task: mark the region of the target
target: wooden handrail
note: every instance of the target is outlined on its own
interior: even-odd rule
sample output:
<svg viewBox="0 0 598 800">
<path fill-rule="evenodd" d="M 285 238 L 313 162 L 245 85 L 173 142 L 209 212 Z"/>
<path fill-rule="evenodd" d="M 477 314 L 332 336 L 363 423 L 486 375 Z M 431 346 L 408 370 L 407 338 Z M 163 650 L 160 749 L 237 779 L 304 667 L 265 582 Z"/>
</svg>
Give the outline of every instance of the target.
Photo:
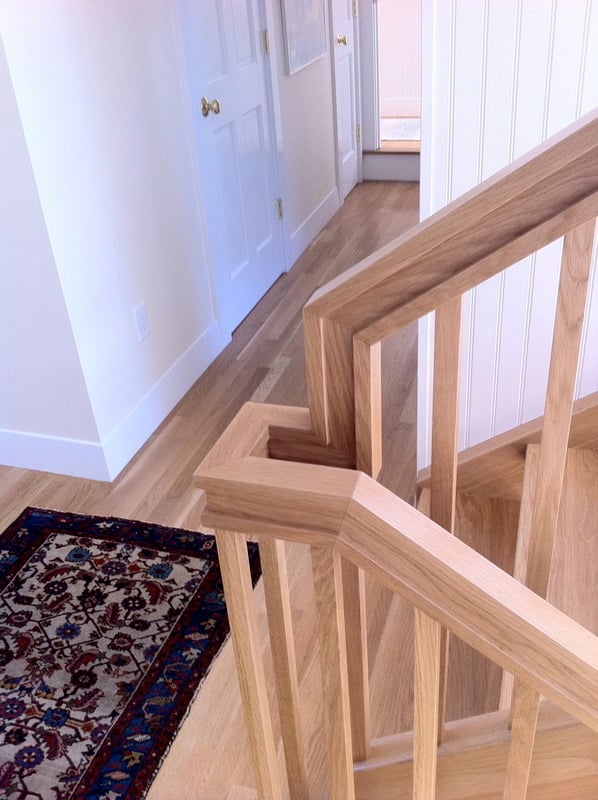
<svg viewBox="0 0 598 800">
<path fill-rule="evenodd" d="M 354 339 L 358 339 L 364 347 L 373 345 L 442 304 L 478 284 L 559 237 L 572 228 L 598 215 L 598 108 L 500 172 L 318 290 L 304 309 L 308 388 L 314 429 L 321 441 L 344 451 L 355 460 L 355 397 L 353 355 Z"/>
<path fill-rule="evenodd" d="M 311 544 L 316 601 L 320 612 L 320 650 L 334 799 L 353 797 L 352 760 L 366 759 L 370 748 L 367 647 L 362 569 L 415 607 L 415 646 L 414 797 L 432 799 L 436 794 L 436 746 L 443 729 L 443 703 L 446 650 L 441 625 L 520 680 L 521 713 L 515 713 L 505 799 L 524 798 L 541 694 L 598 732 L 598 638 L 545 601 L 541 595 L 550 570 L 550 536 L 531 541 L 544 557 L 532 557 L 529 570 L 540 570 L 542 586 L 533 580 L 528 588 L 447 532 L 453 528 L 456 502 L 459 335 L 460 294 L 565 234 L 563 275 L 570 274 L 564 306 L 559 295 L 549 391 L 542 445 L 547 465 L 554 463 L 533 511 L 537 530 L 551 505 L 550 528 L 555 529 L 558 499 L 552 498 L 566 455 L 584 298 L 578 290 L 580 259 L 590 265 L 592 221 L 598 214 L 598 109 L 585 117 L 319 290 L 303 310 L 309 410 L 247 404 L 196 472 L 196 484 L 204 490 L 206 504 L 201 520 L 218 530 L 218 544 L 241 575 L 244 552 L 241 533 L 257 536 L 265 543 L 265 580 L 271 624 L 276 687 L 281 704 L 289 707 L 281 721 L 291 796 L 303 797 L 306 784 L 289 600 L 281 539 Z M 440 306 L 435 382 L 431 520 L 375 482 L 382 460 L 381 389 L 381 340 Z M 232 567 L 226 580 L 237 606 L 231 628 L 243 670 L 252 670 L 254 687 L 246 681 L 247 701 L 257 773 L 264 796 L 277 796 L 272 734 L 266 714 L 263 666 L 255 634 L 249 586 L 238 592 Z M 561 407 L 562 379 L 566 372 L 567 407 Z M 261 734 L 270 740 L 265 751 L 257 746 Z M 440 719 L 435 711 L 440 694 Z"/>
<path fill-rule="evenodd" d="M 196 472 L 196 482 L 207 494 L 207 504 L 203 517 L 206 523 L 221 530 L 252 532 L 312 544 L 328 544 L 495 662 L 523 680 L 584 723 L 598 732 L 598 639 L 480 555 L 364 474 L 346 470 L 248 457 L 231 464 L 217 466 Z"/>
</svg>

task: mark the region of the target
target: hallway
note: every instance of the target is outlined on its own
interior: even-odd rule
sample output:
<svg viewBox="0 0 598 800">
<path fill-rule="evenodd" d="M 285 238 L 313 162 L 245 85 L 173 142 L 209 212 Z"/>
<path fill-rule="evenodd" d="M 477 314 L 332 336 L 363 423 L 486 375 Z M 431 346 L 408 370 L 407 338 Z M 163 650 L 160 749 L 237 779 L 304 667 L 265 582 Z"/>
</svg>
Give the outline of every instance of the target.
<svg viewBox="0 0 598 800">
<path fill-rule="evenodd" d="M 114 483 L 109 484 L 0 466 L 0 507 L 4 528 L 28 505 L 89 514 L 120 516 L 182 527 L 198 526 L 197 491 L 192 484 L 193 471 L 246 400 L 253 399 L 293 405 L 306 405 L 301 309 L 315 289 L 418 222 L 418 184 L 368 183 L 359 185 L 348 197 L 343 207 L 307 250 L 290 273 L 282 276 L 234 333 L 232 343 L 207 370 Z M 256 798 L 231 649 L 227 645 L 207 679 L 148 796 L 149 800 L 208 800 Z M 404 497 L 413 495 L 415 475 L 415 380 L 416 338 L 412 329 L 384 343 L 386 408 L 385 473 L 380 479 Z M 303 660 L 299 667 L 306 693 L 306 710 L 305 733 L 309 747 L 310 771 L 316 782 L 313 797 L 326 798 L 324 752 L 315 734 L 321 728 L 317 652 L 313 640 L 297 642 Z M 384 591 L 371 592 L 372 624 L 369 647 L 374 655 L 382 638 L 386 614 L 376 613 L 387 605 Z M 374 735 L 393 732 L 396 713 L 379 702 L 374 688 L 373 707 L 378 726 Z M 307 572 L 309 558 L 293 556 L 294 587 L 308 587 Z M 295 597 L 302 630 L 309 631 L 310 593 L 303 591 Z"/>
</svg>

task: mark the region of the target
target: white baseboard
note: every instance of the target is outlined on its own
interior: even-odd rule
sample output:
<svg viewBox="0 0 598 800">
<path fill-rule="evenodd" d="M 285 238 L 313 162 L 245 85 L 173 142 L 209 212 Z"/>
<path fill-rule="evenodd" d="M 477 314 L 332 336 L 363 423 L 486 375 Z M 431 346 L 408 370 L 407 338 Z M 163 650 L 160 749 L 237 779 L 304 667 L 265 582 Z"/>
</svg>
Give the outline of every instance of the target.
<svg viewBox="0 0 598 800">
<path fill-rule="evenodd" d="M 363 180 L 399 181 L 419 181 L 420 175 L 420 158 L 419 153 L 363 153 Z"/>
<path fill-rule="evenodd" d="M 0 463 L 10 466 L 56 473 L 100 481 L 113 481 L 116 477 L 225 346 L 217 324 L 213 322 L 163 375 L 111 433 L 101 442 L 92 442 L 38 434 L 0 429 Z"/>
<path fill-rule="evenodd" d="M 213 322 L 164 374 L 102 443 L 110 480 L 116 477 L 205 370 L 221 351 L 226 343 L 222 340 L 217 323 Z"/>
<path fill-rule="evenodd" d="M 296 229 L 291 235 L 289 244 L 290 260 L 289 266 L 292 266 L 295 262 L 339 209 L 340 205 L 338 190 L 335 186 L 329 193 L 316 207 L 310 214 Z"/>
<path fill-rule="evenodd" d="M 109 481 L 110 477 L 101 443 L 4 429 L 0 429 L 0 463 L 7 466 L 55 473 L 101 481 Z"/>
</svg>

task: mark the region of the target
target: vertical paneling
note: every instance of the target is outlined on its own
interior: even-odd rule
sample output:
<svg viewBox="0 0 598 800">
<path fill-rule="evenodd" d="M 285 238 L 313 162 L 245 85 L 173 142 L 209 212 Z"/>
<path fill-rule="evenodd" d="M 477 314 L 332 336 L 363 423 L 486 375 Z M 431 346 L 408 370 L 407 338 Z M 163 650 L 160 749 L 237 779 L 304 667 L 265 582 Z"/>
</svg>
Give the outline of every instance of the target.
<svg viewBox="0 0 598 800">
<path fill-rule="evenodd" d="M 595 54 L 598 50 L 598 0 L 427 0 L 433 36 L 424 38 L 424 48 L 432 48 L 432 56 L 424 59 L 432 73 L 424 82 L 432 96 L 424 98 L 424 107 L 430 107 L 431 141 L 422 146 L 422 175 L 428 178 L 422 185 L 422 209 L 429 215 L 598 104 L 598 72 L 595 68 Z M 460 447 L 471 445 L 542 414 L 562 243 L 556 242 L 464 296 L 463 311 Z M 598 280 L 593 279 L 584 331 L 577 397 L 598 390 L 598 355 L 589 343 L 598 340 Z M 427 398 L 420 394 L 420 442 L 428 443 L 430 420 Z M 420 358 L 420 390 L 428 390 L 430 362 Z M 425 323 L 421 323 L 420 355 L 430 348 Z M 429 462 L 429 452 L 418 452 L 419 466 Z"/>
</svg>

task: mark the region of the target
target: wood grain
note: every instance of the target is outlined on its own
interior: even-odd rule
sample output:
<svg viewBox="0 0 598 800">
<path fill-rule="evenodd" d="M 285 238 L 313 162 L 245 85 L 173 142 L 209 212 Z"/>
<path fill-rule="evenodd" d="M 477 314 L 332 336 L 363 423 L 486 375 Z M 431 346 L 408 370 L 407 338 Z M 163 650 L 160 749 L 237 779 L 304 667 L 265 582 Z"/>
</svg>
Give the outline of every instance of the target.
<svg viewBox="0 0 598 800">
<path fill-rule="evenodd" d="M 382 390 L 381 367 L 381 344 L 369 345 L 362 343 L 358 336 L 353 339 L 353 354 L 355 389 L 356 468 L 377 479 L 382 467 Z"/>
<path fill-rule="evenodd" d="M 312 525 L 315 532 L 322 530 L 320 519 L 327 527 L 329 540 L 341 554 L 423 610 L 504 669 L 511 671 L 594 729 L 598 729 L 598 699 L 595 692 L 598 675 L 598 642 L 596 638 L 521 584 L 466 546 L 367 476 L 324 467 L 258 459 L 244 459 L 235 465 L 215 468 L 214 473 L 201 478 L 201 487 L 208 490 L 208 509 L 215 494 L 225 520 L 228 501 L 233 502 L 240 517 L 247 511 L 255 528 L 265 534 L 295 537 Z M 272 527 L 266 531 L 261 517 Z"/>
<path fill-rule="evenodd" d="M 324 705 L 331 776 L 331 800 L 355 800 L 352 756 L 350 706 L 346 655 L 346 643 L 343 613 L 343 598 L 341 564 L 340 556 L 330 547 L 319 546 L 311 548 L 318 622 Z"/>
<path fill-rule="evenodd" d="M 565 469 L 576 377 L 593 243 L 596 225 L 594 220 L 575 229 L 565 237 L 562 260 L 546 398 L 543 430 L 541 440 L 536 485 L 533 504 L 526 585 L 545 598 L 547 591 Z"/>
<path fill-rule="evenodd" d="M 310 392 L 310 401 L 321 403 L 315 414 L 327 421 L 326 442 L 353 450 L 349 434 L 354 430 L 353 337 L 358 334 L 365 344 L 375 344 L 399 329 L 493 275 L 598 214 L 598 112 L 594 111 L 425 221 L 413 231 L 404 235 L 318 290 L 306 308 L 306 314 L 320 320 L 317 349 L 307 344 L 307 359 L 315 358 L 313 368 L 308 363 L 308 380 L 317 380 Z"/>
<path fill-rule="evenodd" d="M 457 455 L 459 407 L 461 312 L 462 300 L 460 296 L 436 308 L 435 316 L 434 359 L 430 501 L 430 518 L 450 533 L 454 533 L 456 506 Z M 439 650 L 440 670 L 438 701 L 438 738 L 442 741 L 445 717 L 450 642 L 447 631 L 442 631 Z"/>
<path fill-rule="evenodd" d="M 293 632 L 285 544 L 282 540 L 263 537 L 260 541 L 260 557 L 268 621 L 269 637 L 274 669 L 274 674 L 285 757 L 290 800 L 309 800 L 309 795 L 301 718 L 297 664 Z"/>
<path fill-rule="evenodd" d="M 245 538 L 238 534 L 216 531 L 216 540 L 237 669 L 259 794 L 265 800 L 281 800 L 282 794 L 261 647 Z"/>
<path fill-rule="evenodd" d="M 516 500 L 521 499 L 526 451 L 528 444 L 539 444 L 541 437 L 544 420 L 542 416 L 458 453 L 457 488 L 458 492 Z M 598 391 L 574 401 L 569 441 L 569 448 L 598 449 Z M 418 474 L 417 482 L 420 489 L 430 485 L 430 468 L 424 468 Z"/>
<path fill-rule="evenodd" d="M 436 800 L 436 771 L 439 727 L 438 702 L 440 683 L 441 649 L 441 632 L 440 625 L 426 614 L 416 608 L 414 628 L 414 667 L 415 671 L 414 684 L 413 772 L 413 800 Z"/>
<path fill-rule="evenodd" d="M 200 523 L 200 491 L 193 485 L 193 472 L 246 401 L 250 399 L 280 354 L 292 360 L 270 392 L 270 403 L 306 407 L 307 395 L 301 310 L 317 287 L 417 222 L 418 186 L 413 184 L 367 182 L 356 187 L 340 210 L 287 275 L 282 276 L 233 334 L 232 342 L 203 374 L 133 460 L 112 484 L 0 466 L 0 521 L 2 530 L 28 505 L 81 513 L 116 516 L 196 530 Z M 214 800 L 218 798 L 258 798 L 230 640 L 218 656 L 150 789 L 148 800 Z M 301 610 L 296 624 L 298 660 L 310 786 L 314 798 L 327 799 L 328 771 L 322 712 L 309 553 L 302 546 L 291 546 L 289 577 L 294 608 Z M 414 408 L 415 367 L 413 341 L 398 341 L 394 362 L 404 364 L 400 371 L 389 370 L 384 378 L 393 401 L 385 409 L 387 461 L 394 467 L 392 478 L 401 487 L 410 487 L 415 479 L 413 417 L 403 415 L 402 402 Z M 262 645 L 268 640 L 261 581 L 255 592 Z M 266 657 L 266 671 L 272 703 L 276 703 L 271 665 Z"/>
<path fill-rule="evenodd" d="M 565 236 L 557 301 L 542 435 L 539 452 L 531 515 L 525 582 L 528 588 L 546 598 L 551 572 L 560 506 L 564 481 L 576 376 L 596 224 L 593 219 L 576 228 Z M 540 697 L 539 693 L 526 686 L 520 686 L 516 680 L 512 721 L 512 740 L 508 763 L 504 800 L 524 800 L 531 763 Z"/>
<path fill-rule="evenodd" d="M 508 710 L 474 718 L 447 723 L 445 742 L 438 750 L 436 800 L 499 800 L 502 796 L 509 743 Z M 598 747 L 595 735 L 584 726 L 549 704 L 543 703 L 540 709 L 537 735 L 528 793 L 529 800 L 570 800 L 593 800 L 598 790 Z M 411 756 L 413 745 L 413 734 L 409 732 L 373 741 L 370 761 L 355 766 L 356 797 L 360 800 L 412 800 L 413 762 Z"/>
<path fill-rule="evenodd" d="M 365 574 L 347 559 L 342 559 L 343 606 L 347 651 L 348 679 L 352 738 L 352 756 L 354 761 L 366 759 L 369 752 L 371 735 L 370 714 L 369 668 L 368 657 Z"/>
<path fill-rule="evenodd" d="M 538 469 L 539 451 L 539 445 L 528 445 L 526 452 L 526 459 L 518 525 L 515 557 L 512 574 L 514 578 L 522 583 L 525 583 L 529 554 L 529 549 L 532 519 L 533 501 L 535 492 Z M 514 684 L 514 677 L 511 673 L 503 672 L 499 708 L 504 709 L 510 709 L 512 704 Z"/>
</svg>

